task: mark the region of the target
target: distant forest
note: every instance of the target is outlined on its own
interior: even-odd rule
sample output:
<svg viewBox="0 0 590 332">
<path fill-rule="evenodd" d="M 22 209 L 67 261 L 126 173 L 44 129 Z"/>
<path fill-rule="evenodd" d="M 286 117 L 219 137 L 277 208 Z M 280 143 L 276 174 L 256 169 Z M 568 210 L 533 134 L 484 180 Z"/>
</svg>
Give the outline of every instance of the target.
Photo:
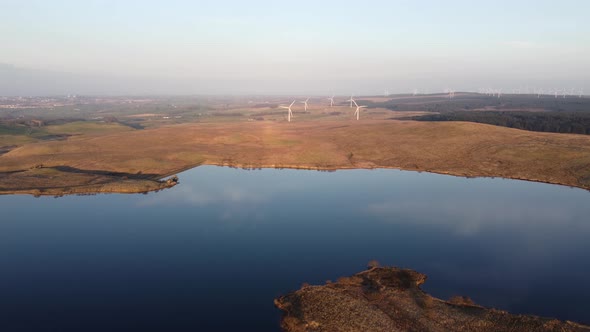
<svg viewBox="0 0 590 332">
<path fill-rule="evenodd" d="M 541 98 L 536 98 L 536 96 L 524 95 L 507 95 L 500 98 L 482 95 L 462 95 L 452 99 L 444 98 L 444 95 L 437 98 L 424 96 L 418 97 L 397 98 L 381 102 L 375 102 L 361 100 L 362 104 L 374 108 L 380 107 L 396 111 L 417 111 L 442 112 L 482 110 L 488 107 L 492 107 L 499 111 L 518 111 L 541 110 L 565 112 L 585 112 L 590 110 L 590 98 L 551 98 L 547 97 Z"/>
<path fill-rule="evenodd" d="M 491 111 L 457 111 L 413 117 L 409 119 L 420 121 L 463 121 L 481 123 L 533 131 L 582 134 L 590 135 L 590 112 L 513 112 Z"/>
</svg>

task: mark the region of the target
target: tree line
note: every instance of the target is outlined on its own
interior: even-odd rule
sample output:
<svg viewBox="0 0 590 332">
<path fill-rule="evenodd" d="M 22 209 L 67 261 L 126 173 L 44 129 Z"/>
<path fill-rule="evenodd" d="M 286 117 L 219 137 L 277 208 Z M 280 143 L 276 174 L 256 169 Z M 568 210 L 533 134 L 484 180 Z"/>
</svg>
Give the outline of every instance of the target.
<svg viewBox="0 0 590 332">
<path fill-rule="evenodd" d="M 590 112 L 512 112 L 490 111 L 456 111 L 445 113 L 411 117 L 412 120 L 423 121 L 464 121 L 488 124 L 531 131 L 582 134 L 590 135 Z"/>
</svg>

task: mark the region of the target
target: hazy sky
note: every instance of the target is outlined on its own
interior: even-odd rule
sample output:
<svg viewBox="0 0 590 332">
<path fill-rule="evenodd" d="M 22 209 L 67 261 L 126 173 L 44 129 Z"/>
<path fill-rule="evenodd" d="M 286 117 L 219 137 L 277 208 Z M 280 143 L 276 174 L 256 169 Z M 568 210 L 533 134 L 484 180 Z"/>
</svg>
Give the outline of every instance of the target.
<svg viewBox="0 0 590 332">
<path fill-rule="evenodd" d="M 95 93 L 256 93 L 357 93 L 406 92 L 414 89 L 436 91 L 449 87 L 459 90 L 476 90 L 480 87 L 503 87 L 505 91 L 522 86 L 553 88 L 583 88 L 590 92 L 590 0 L 441 1 L 437 0 L 391 1 L 279 1 L 222 1 L 192 1 L 28 0 L 0 0 L 0 63 L 17 67 L 0 77 L 0 87 L 10 91 L 10 79 L 18 81 L 20 89 L 26 89 L 26 80 L 18 77 L 19 69 L 28 69 L 28 80 L 39 70 L 46 76 L 56 74 L 54 90 L 96 89 Z"/>
</svg>

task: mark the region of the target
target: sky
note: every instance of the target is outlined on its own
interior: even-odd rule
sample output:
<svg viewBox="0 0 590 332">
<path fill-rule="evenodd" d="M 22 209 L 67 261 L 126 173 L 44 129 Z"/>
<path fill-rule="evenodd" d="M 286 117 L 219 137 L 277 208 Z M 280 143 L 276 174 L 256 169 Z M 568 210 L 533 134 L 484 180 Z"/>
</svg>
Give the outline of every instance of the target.
<svg viewBox="0 0 590 332">
<path fill-rule="evenodd" d="M 64 0 L 0 0 L 0 94 L 128 94 L 335 94 L 403 93 L 417 89 L 421 92 L 433 92 L 451 88 L 457 91 L 476 91 L 480 88 L 503 88 L 506 93 L 517 88 L 563 88 L 590 91 L 590 0 L 484 1 L 440 0 L 290 1 L 170 0 L 166 1 Z"/>
</svg>

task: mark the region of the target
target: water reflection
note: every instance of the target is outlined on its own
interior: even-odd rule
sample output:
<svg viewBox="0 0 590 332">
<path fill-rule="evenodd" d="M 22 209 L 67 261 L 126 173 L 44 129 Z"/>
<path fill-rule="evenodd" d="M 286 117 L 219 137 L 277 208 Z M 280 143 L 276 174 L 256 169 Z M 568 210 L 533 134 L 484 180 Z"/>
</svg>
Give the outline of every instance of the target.
<svg viewBox="0 0 590 332">
<path fill-rule="evenodd" d="M 562 202 L 539 200 L 514 199 L 514 197 L 491 197 L 487 195 L 476 197 L 432 197 L 428 198 L 420 197 L 403 197 L 377 203 L 370 203 L 367 208 L 368 213 L 393 223 L 405 223 L 409 222 L 428 225 L 441 225 L 451 229 L 458 234 L 466 235 L 474 235 L 494 229 L 509 227 L 513 230 L 525 230 L 531 227 L 589 227 L 584 221 L 582 213 L 575 203 L 570 201 Z"/>
<path fill-rule="evenodd" d="M 268 194 L 257 192 L 247 192 L 246 188 L 242 188 L 229 184 L 224 187 L 203 187 L 197 188 L 189 186 L 180 186 L 177 190 L 171 191 L 168 195 L 154 196 L 147 200 L 139 202 L 138 206 L 161 205 L 183 205 L 204 206 L 218 203 L 237 204 L 257 204 L 269 201 Z"/>
<path fill-rule="evenodd" d="M 585 283 L 590 276 L 590 230 L 586 216 L 590 214 L 589 192 L 538 183 L 492 179 L 473 179 L 391 170 L 351 170 L 332 173 L 273 169 L 250 171 L 216 167 L 200 167 L 180 174 L 180 184 L 172 189 L 146 195 L 106 195 L 62 198 L 0 197 L 0 205 L 5 216 L 0 222 L 0 265 L 4 267 L 0 280 L 0 312 L 11 312 L 10 317 L 0 317 L 0 330 L 92 330 L 125 331 L 131 327 L 149 330 L 278 330 L 278 311 L 271 306 L 274 297 L 299 287 L 304 282 L 319 283 L 357 272 L 372 258 L 386 264 L 412 268 L 430 275 L 425 288 L 435 296 L 469 295 L 478 303 L 519 312 L 588 322 L 590 287 Z M 89 328 L 87 321 L 100 322 Z"/>
</svg>

